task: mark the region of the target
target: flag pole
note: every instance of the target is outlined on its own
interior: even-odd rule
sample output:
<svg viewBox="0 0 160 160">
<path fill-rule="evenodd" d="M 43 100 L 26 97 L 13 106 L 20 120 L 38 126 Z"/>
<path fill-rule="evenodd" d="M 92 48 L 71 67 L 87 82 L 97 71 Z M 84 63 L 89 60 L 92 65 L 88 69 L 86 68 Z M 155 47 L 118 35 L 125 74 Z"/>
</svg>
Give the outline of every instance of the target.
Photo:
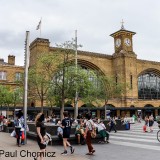
<svg viewBox="0 0 160 160">
<path fill-rule="evenodd" d="M 40 39 L 41 37 L 41 30 L 42 20 L 42 16 L 40 22 L 41 22 L 40 27 Z"/>
</svg>

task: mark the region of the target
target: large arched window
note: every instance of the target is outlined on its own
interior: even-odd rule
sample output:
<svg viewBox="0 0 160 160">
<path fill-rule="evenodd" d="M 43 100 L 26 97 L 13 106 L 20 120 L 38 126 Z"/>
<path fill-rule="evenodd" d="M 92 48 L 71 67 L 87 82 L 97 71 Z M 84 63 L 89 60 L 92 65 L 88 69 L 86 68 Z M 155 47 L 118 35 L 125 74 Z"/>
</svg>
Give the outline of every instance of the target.
<svg viewBox="0 0 160 160">
<path fill-rule="evenodd" d="M 157 75 L 157 74 L 150 72 L 143 74 L 138 77 L 138 98 L 141 99 L 160 99 L 160 76 Z"/>
</svg>

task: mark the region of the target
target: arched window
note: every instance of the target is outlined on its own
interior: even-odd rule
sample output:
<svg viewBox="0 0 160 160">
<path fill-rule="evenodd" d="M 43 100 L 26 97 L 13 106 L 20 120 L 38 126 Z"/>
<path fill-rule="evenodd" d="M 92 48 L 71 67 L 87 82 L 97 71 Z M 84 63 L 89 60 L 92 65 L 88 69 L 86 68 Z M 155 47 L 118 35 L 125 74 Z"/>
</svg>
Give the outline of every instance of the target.
<svg viewBox="0 0 160 160">
<path fill-rule="evenodd" d="M 138 98 L 141 99 L 160 99 L 160 76 L 157 75 L 157 74 L 150 72 L 148 73 L 142 74 L 142 75 L 138 77 Z"/>
</svg>

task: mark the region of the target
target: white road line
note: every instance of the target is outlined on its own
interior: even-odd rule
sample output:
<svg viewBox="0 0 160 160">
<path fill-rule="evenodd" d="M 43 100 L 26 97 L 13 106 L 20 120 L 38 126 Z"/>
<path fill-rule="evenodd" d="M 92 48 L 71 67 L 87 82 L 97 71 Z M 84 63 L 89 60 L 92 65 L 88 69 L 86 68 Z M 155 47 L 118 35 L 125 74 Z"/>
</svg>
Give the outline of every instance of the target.
<svg viewBox="0 0 160 160">
<path fill-rule="evenodd" d="M 138 131 L 140 132 L 136 131 L 125 131 L 127 132 L 123 131 L 117 131 L 117 133 L 121 133 L 134 134 L 149 134 L 147 135 L 157 134 L 157 131 L 153 131 L 152 133 L 148 132 L 146 132 L 140 131 L 142 132 Z M 116 133 L 115 132 L 115 134 L 116 134 Z"/>
<path fill-rule="evenodd" d="M 143 128 L 135 128 L 137 129 L 134 128 L 129 129 L 132 131 L 133 130 L 139 131 L 143 131 Z M 158 131 L 160 129 L 154 128 L 153 129 L 154 131 Z M 146 129 L 151 130 L 149 128 Z"/>
<path fill-rule="evenodd" d="M 127 146 L 132 147 L 141 148 L 145 149 L 154 150 L 160 151 L 160 146 L 156 146 L 143 144 L 140 144 L 128 142 L 124 142 L 116 141 L 112 140 L 111 143 L 117 145 Z"/>
<path fill-rule="evenodd" d="M 146 139 L 141 138 L 141 139 L 127 137 L 118 137 L 114 136 L 109 138 L 112 140 L 113 139 L 119 139 L 124 140 L 135 141 L 142 142 L 146 142 L 159 143 L 160 144 L 158 141 L 159 140 L 154 139 L 156 140 Z"/>
<path fill-rule="evenodd" d="M 109 134 L 112 136 L 119 136 L 117 137 L 121 136 L 132 137 L 142 138 L 155 139 L 157 138 L 155 134 L 153 135 L 145 135 L 145 132 L 144 135 L 135 135 L 131 134 L 133 135 L 129 134 L 125 134 L 117 133 L 115 134 Z"/>
</svg>

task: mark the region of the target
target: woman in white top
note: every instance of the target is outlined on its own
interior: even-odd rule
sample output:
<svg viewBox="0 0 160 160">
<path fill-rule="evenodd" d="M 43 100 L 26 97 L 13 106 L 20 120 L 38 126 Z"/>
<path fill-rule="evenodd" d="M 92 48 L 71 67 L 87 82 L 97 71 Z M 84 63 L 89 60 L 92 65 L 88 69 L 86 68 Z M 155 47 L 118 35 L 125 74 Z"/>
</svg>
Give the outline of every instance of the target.
<svg viewBox="0 0 160 160">
<path fill-rule="evenodd" d="M 94 128 L 94 123 L 91 119 L 91 115 L 92 114 L 88 113 L 86 115 L 87 122 L 86 120 L 86 126 L 84 138 L 86 139 L 86 143 L 88 147 L 88 151 L 90 151 L 85 155 L 94 155 L 92 154 L 96 151 L 93 149 L 93 147 L 91 143 L 91 133 Z"/>
</svg>

